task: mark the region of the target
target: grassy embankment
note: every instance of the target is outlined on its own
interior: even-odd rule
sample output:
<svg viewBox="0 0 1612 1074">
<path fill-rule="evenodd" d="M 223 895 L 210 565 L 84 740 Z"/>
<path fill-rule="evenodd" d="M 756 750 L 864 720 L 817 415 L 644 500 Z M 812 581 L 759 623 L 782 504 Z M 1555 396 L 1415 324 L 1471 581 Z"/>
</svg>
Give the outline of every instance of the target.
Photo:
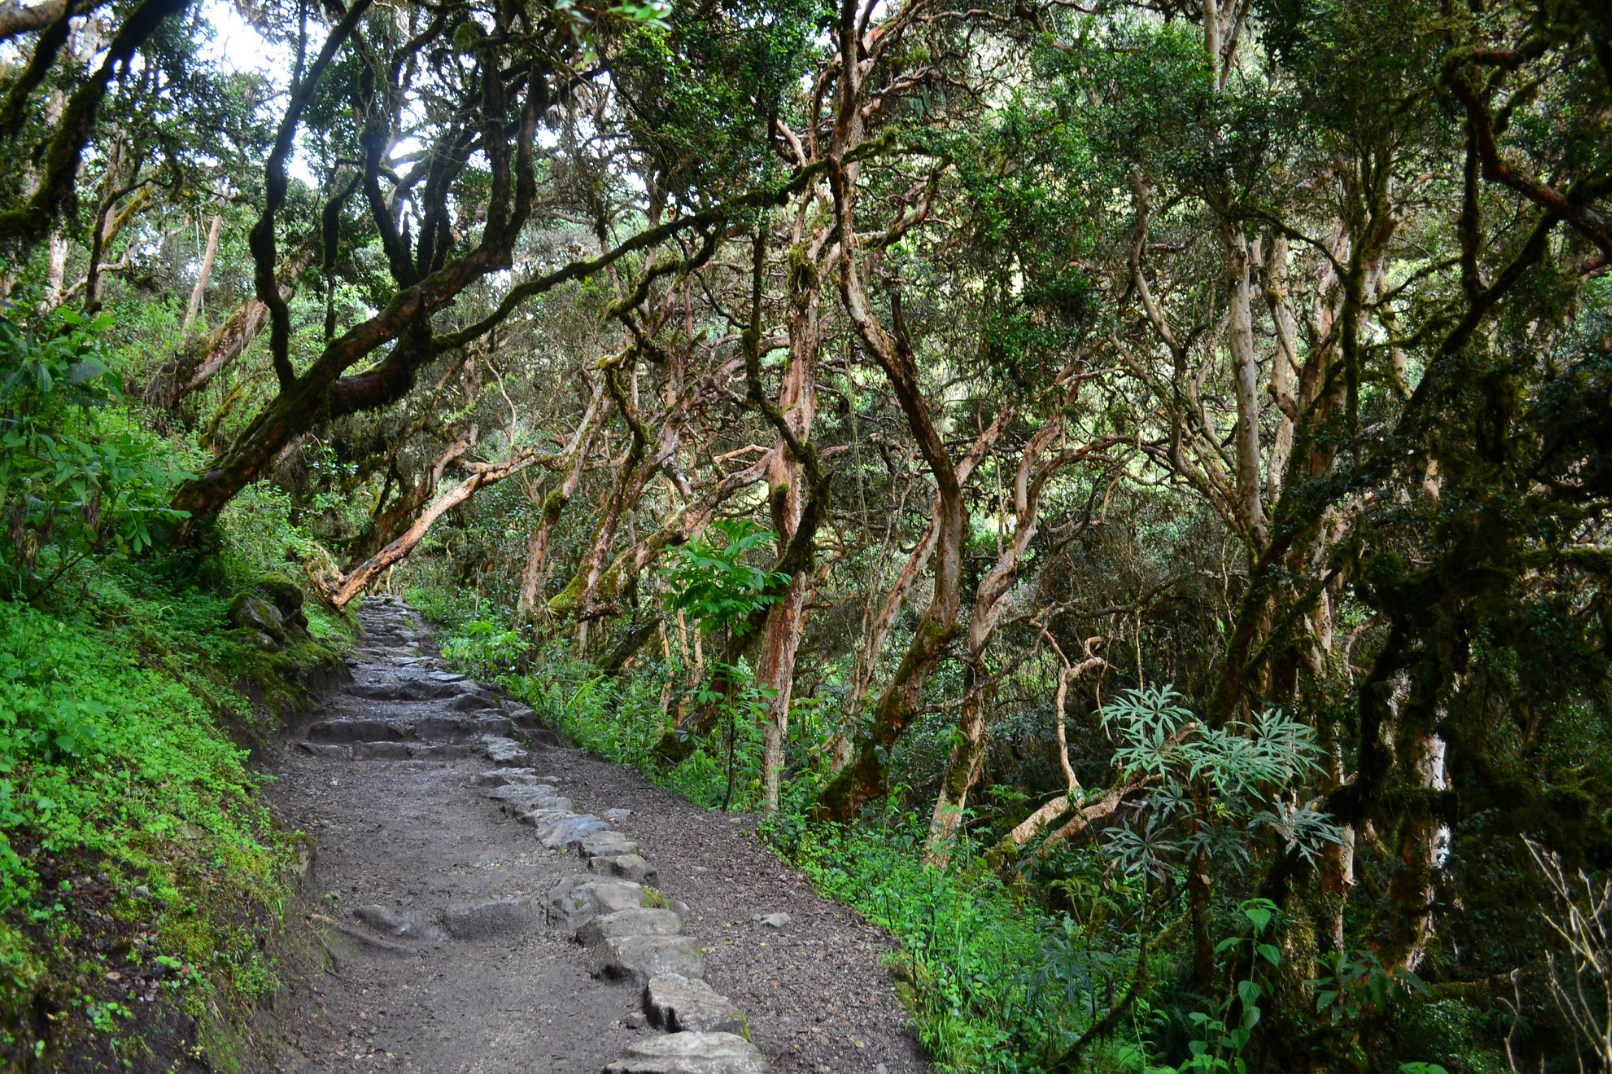
<svg viewBox="0 0 1612 1074">
<path fill-rule="evenodd" d="M 307 636 L 291 630 L 282 645 L 228 626 L 229 598 L 252 583 L 267 595 L 276 584 L 195 561 L 148 558 L 74 580 L 73 600 L 54 594 L 40 606 L 0 601 L 0 1066 L 8 1070 L 234 1070 L 249 1062 L 253 1048 L 245 1028 L 256 1006 L 280 988 L 275 937 L 283 923 L 298 866 L 298 838 L 277 829 L 259 794 L 265 779 L 249 765 L 249 752 L 284 712 L 302 703 L 311 673 L 335 670 L 350 625 L 309 605 Z"/>
</svg>

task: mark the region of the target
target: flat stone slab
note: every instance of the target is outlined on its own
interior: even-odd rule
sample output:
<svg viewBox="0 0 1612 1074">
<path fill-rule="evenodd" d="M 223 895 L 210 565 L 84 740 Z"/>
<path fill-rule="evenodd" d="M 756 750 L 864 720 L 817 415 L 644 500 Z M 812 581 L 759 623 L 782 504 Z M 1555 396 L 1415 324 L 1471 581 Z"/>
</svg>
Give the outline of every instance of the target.
<svg viewBox="0 0 1612 1074">
<path fill-rule="evenodd" d="M 561 880 L 546 896 L 545 905 L 549 924 L 573 930 L 597 915 L 630 909 L 643 908 L 649 896 L 644 886 L 633 882 L 582 875 L 575 875 Z"/>
<path fill-rule="evenodd" d="M 492 737 L 482 743 L 482 754 L 495 764 L 506 764 L 528 760 L 529 752 L 517 742 L 507 737 Z"/>
<path fill-rule="evenodd" d="M 413 733 L 420 738 L 438 741 L 462 741 L 482 736 L 493 736 L 506 737 L 511 728 L 510 720 L 500 715 L 435 715 L 418 719 L 413 726 Z"/>
<path fill-rule="evenodd" d="M 516 819 L 521 823 L 546 830 L 551 826 L 576 815 L 571 808 L 572 804 L 569 799 L 556 797 L 545 804 L 521 811 Z"/>
<path fill-rule="evenodd" d="M 484 792 L 485 797 L 518 807 L 531 808 L 540 808 L 560 797 L 556 789 L 552 784 L 533 783 L 501 784 Z"/>
<path fill-rule="evenodd" d="M 349 695 L 370 700 L 391 701 L 416 701 L 455 698 L 465 694 L 466 684 L 459 682 L 440 682 L 427 678 L 410 677 L 387 682 L 356 684 L 347 687 L 346 691 Z M 467 684 L 474 690 L 476 684 Z"/>
<path fill-rule="evenodd" d="M 658 870 L 649 862 L 637 853 L 619 855 L 597 855 L 588 860 L 589 871 L 599 875 L 652 884 L 658 882 Z"/>
<path fill-rule="evenodd" d="M 518 934 L 535 926 L 538 920 L 536 910 L 528 898 L 509 898 L 452 906 L 442 911 L 441 920 L 443 928 L 457 940 L 479 940 Z"/>
<path fill-rule="evenodd" d="M 592 949 L 591 972 L 597 977 L 612 979 L 629 979 L 643 985 L 652 977 L 673 974 L 693 979 L 703 979 L 705 970 L 703 953 L 695 940 L 685 936 L 650 935 L 606 938 Z"/>
<path fill-rule="evenodd" d="M 669 974 L 651 978 L 645 988 L 643 1003 L 649 1023 L 670 1033 L 695 1032 L 715 1032 L 743 1034 L 748 1027 L 742 1012 L 726 997 L 718 993 L 705 981 Z"/>
<path fill-rule="evenodd" d="M 501 712 L 497 702 L 489 696 L 477 692 L 473 693 L 464 693 L 456 697 L 446 705 L 448 709 L 459 712 L 472 712 L 488 710 L 496 710 Z"/>
<path fill-rule="evenodd" d="M 674 911 L 669 909 L 636 908 L 616 911 L 596 916 L 579 927 L 574 934 L 575 941 L 587 947 L 595 947 L 610 939 L 638 936 L 676 936 L 682 933 L 683 917 Z"/>
<path fill-rule="evenodd" d="M 332 759 L 347 760 L 351 759 L 351 751 L 349 746 L 332 743 L 296 742 L 295 749 L 310 755 Z"/>
<path fill-rule="evenodd" d="M 683 1032 L 636 1042 L 630 1046 L 626 1056 L 604 1067 L 605 1074 L 768 1074 L 769 1068 L 764 1056 L 756 1047 L 737 1034 L 718 1032 Z"/>
<path fill-rule="evenodd" d="M 576 837 L 566 842 L 566 849 L 573 851 L 587 861 L 596 856 L 614 856 L 634 854 L 638 851 L 638 844 L 617 832 L 607 829 Z"/>
<path fill-rule="evenodd" d="M 393 937 L 406 938 L 429 938 L 431 931 L 425 922 L 416 914 L 409 911 L 374 904 L 356 907 L 353 912 L 356 918 L 370 927 Z"/>
<path fill-rule="evenodd" d="M 410 756 L 415 758 L 444 760 L 465 758 L 474 755 L 477 751 L 475 745 L 468 743 L 412 743 L 408 743 Z"/>
<path fill-rule="evenodd" d="M 354 760 L 406 760 L 411 758 L 410 743 L 399 741 L 365 741 L 352 743 L 351 755 Z"/>
<path fill-rule="evenodd" d="M 307 736 L 310 741 L 348 743 L 394 740 L 400 741 L 407 737 L 406 728 L 401 724 L 389 721 L 369 719 L 334 719 L 314 722 L 308 726 Z"/>
<path fill-rule="evenodd" d="M 574 841 L 609 829 L 609 825 L 601 819 L 591 814 L 580 814 L 553 821 L 546 825 L 540 825 L 537 830 L 538 838 L 546 848 L 556 850 L 566 847 Z"/>
<path fill-rule="evenodd" d="M 618 823 L 626 820 L 631 816 L 632 810 L 624 808 L 611 808 L 603 811 L 600 815 L 605 819 L 613 823 Z"/>
<path fill-rule="evenodd" d="M 478 786 L 493 787 L 508 785 L 533 785 L 540 781 L 535 769 L 528 767 L 503 767 L 481 773 L 474 778 L 473 783 Z"/>
<path fill-rule="evenodd" d="M 508 815 L 514 816 L 526 823 L 539 827 L 546 823 L 554 823 L 571 816 L 575 816 L 572 800 L 563 796 L 551 795 L 543 798 L 516 802 L 505 802 L 501 804 L 501 810 Z M 540 819 L 537 814 L 543 815 Z"/>
</svg>

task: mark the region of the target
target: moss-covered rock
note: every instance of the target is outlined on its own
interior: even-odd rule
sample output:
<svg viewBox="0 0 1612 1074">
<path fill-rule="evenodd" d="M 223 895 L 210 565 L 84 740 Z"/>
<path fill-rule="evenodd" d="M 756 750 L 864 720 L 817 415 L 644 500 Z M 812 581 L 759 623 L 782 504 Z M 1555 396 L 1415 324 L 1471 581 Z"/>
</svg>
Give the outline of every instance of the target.
<svg viewBox="0 0 1612 1074">
<path fill-rule="evenodd" d="M 266 635 L 278 643 L 283 643 L 286 636 L 286 623 L 279 609 L 273 604 L 250 592 L 240 592 L 232 599 L 228 611 L 230 624 L 238 628 Z"/>
<path fill-rule="evenodd" d="M 280 614 L 288 630 L 305 632 L 308 628 L 308 621 L 304 612 L 305 594 L 297 582 L 287 575 L 271 573 L 260 576 L 252 587 L 254 591 L 270 600 Z"/>
<path fill-rule="evenodd" d="M 286 574 L 264 574 L 253 585 L 254 589 L 273 602 L 282 615 L 287 616 L 302 609 L 305 599 L 305 594 L 299 585 Z"/>
</svg>

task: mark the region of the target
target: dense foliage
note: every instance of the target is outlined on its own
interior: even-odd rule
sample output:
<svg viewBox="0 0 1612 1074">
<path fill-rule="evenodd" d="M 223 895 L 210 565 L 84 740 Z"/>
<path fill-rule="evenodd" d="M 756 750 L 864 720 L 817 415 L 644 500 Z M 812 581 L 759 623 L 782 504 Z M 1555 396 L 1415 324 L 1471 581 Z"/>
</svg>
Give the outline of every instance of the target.
<svg viewBox="0 0 1612 1074">
<path fill-rule="evenodd" d="M 1587 0 L 1208 0 L 849 4 L 418 4 L 200 9 L 181 0 L 120 0 L 85 10 L 43 3 L 0 11 L 0 239 L 8 253 L 0 378 L 0 570 L 9 595 L 48 611 L 95 579 L 159 574 L 170 555 L 204 556 L 237 585 L 266 570 L 298 572 L 337 609 L 376 586 L 406 592 L 449 630 L 449 657 L 506 685 L 578 742 L 716 807 L 760 810 L 779 849 L 902 938 L 913 1013 L 938 1062 L 951 1070 L 1563 1070 L 1612 1062 L 1604 887 L 1612 861 L 1612 749 L 1608 519 L 1612 495 L 1612 46 L 1603 9 Z M 7 732 L 15 755 L 43 767 L 118 735 L 112 714 L 48 707 Z M 272 57 L 257 74 L 222 56 L 214 32 Z"/>
</svg>

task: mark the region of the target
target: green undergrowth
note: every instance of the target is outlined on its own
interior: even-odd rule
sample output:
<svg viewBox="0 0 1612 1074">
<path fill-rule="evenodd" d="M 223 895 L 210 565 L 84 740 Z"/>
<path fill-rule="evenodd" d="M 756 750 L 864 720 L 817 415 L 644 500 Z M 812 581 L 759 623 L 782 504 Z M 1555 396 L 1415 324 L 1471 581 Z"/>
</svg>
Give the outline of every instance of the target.
<svg viewBox="0 0 1612 1074">
<path fill-rule="evenodd" d="M 0 601 L 0 1067 L 7 1069 L 235 1069 L 241 1060 L 240 1030 L 256 1003 L 280 986 L 268 943 L 286 907 L 295 855 L 294 838 L 276 830 L 259 794 L 264 778 L 248 767 L 248 752 L 285 710 L 304 701 L 308 672 L 337 664 L 346 623 L 310 607 L 310 634 L 271 648 L 227 623 L 231 584 L 200 588 L 197 563 L 148 559 L 76 580 L 76 593 L 44 607 Z"/>
<path fill-rule="evenodd" d="M 782 855 L 804 869 L 818 891 L 851 907 L 893 935 L 900 947 L 888 960 L 900 979 L 901 998 L 912 1014 L 914 1029 L 939 1070 L 964 1074 L 1026 1074 L 1054 1069 L 1049 1063 L 1083 1033 L 1100 1012 L 1103 990 L 1112 987 L 1123 959 L 1092 941 L 1088 931 L 1064 914 L 1054 914 L 1013 890 L 985 866 L 971 846 L 958 847 L 948 867 L 927 866 L 922 860 L 925 830 L 920 816 L 887 808 L 877 822 L 855 828 L 811 825 L 800 814 L 787 811 L 763 824 L 763 835 Z M 1088 1056 L 1088 1070 L 1118 1069 L 1102 1050 Z"/>
</svg>

